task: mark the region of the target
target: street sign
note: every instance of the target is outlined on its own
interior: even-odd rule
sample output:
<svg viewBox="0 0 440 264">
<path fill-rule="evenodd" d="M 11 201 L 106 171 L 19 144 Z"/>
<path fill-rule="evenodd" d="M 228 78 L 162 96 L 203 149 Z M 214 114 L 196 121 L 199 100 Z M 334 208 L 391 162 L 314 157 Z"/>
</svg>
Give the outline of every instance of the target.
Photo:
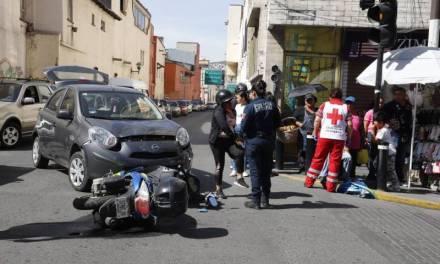
<svg viewBox="0 0 440 264">
<path fill-rule="evenodd" d="M 224 85 L 223 72 L 222 70 L 218 70 L 208 69 L 206 70 L 205 71 L 205 85 Z"/>
<path fill-rule="evenodd" d="M 236 87 L 237 89 L 237 84 L 227 84 L 226 87 L 226 89 L 234 93 L 235 93 Z"/>
</svg>

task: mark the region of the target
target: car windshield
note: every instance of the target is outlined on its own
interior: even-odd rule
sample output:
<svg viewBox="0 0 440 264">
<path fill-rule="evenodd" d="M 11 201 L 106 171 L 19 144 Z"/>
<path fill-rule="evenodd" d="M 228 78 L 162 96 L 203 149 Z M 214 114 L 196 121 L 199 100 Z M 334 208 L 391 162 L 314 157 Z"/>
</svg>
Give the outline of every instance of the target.
<svg viewBox="0 0 440 264">
<path fill-rule="evenodd" d="M 81 110 L 84 116 L 90 118 L 114 120 L 160 120 L 164 118 L 161 113 L 157 108 L 145 95 L 138 93 L 116 92 L 80 92 L 80 100 Z"/>
<path fill-rule="evenodd" d="M 169 105 L 175 107 L 179 105 L 175 102 L 168 102 Z"/>
<path fill-rule="evenodd" d="M 17 99 L 19 95 L 21 86 L 17 84 L 12 84 L 0 83 L 0 101 L 9 102 L 15 102 Z"/>
<path fill-rule="evenodd" d="M 181 101 L 178 102 L 179 106 L 187 106 L 187 104 L 185 102 Z"/>
</svg>

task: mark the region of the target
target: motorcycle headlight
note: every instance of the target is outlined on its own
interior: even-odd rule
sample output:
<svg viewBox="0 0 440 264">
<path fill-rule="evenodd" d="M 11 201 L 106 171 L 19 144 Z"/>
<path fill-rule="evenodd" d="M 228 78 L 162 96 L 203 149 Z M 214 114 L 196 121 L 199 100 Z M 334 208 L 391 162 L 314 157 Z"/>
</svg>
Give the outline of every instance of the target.
<svg viewBox="0 0 440 264">
<path fill-rule="evenodd" d="M 114 135 L 105 129 L 103 128 L 94 126 L 90 128 L 88 132 L 90 140 L 99 144 L 106 148 L 110 149 L 111 148 L 115 146 L 116 146 L 118 140 L 117 139 Z"/>
<path fill-rule="evenodd" d="M 188 133 L 186 129 L 184 128 L 179 128 L 176 135 L 176 140 L 179 144 L 180 146 L 185 147 L 190 143 L 190 138 Z"/>
</svg>

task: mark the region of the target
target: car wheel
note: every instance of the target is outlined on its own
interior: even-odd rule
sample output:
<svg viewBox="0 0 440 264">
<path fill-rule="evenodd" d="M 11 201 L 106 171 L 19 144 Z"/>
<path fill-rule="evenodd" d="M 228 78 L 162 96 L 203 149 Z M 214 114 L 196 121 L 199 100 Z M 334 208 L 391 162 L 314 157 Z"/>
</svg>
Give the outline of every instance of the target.
<svg viewBox="0 0 440 264">
<path fill-rule="evenodd" d="M 83 191 L 88 191 L 90 189 L 91 183 L 87 173 L 87 169 L 84 155 L 82 151 L 78 151 L 71 156 L 69 168 L 68 173 L 70 182 L 72 186 L 75 190 L 85 192 Z"/>
<path fill-rule="evenodd" d="M 37 137 L 35 137 L 33 144 L 32 153 L 32 157 L 33 163 L 36 168 L 47 168 L 49 161 L 50 160 L 46 158 L 41 155 L 39 139 L 38 135 Z"/>
<path fill-rule="evenodd" d="M 16 123 L 14 122 L 10 122 L 6 124 L 5 124 L 1 131 L 1 142 L 3 147 L 7 148 L 11 148 L 15 147 L 19 143 L 21 136 L 20 126 Z"/>
</svg>

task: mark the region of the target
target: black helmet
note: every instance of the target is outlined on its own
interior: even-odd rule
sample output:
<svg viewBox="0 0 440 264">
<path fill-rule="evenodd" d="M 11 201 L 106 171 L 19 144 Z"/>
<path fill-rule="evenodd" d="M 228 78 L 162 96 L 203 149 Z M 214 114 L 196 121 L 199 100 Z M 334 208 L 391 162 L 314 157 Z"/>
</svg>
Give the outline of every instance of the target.
<svg viewBox="0 0 440 264">
<path fill-rule="evenodd" d="M 244 92 L 247 92 L 248 89 L 246 84 L 242 83 L 238 83 L 236 88 L 235 91 L 236 94 Z"/>
<path fill-rule="evenodd" d="M 224 89 L 220 90 L 219 90 L 216 95 L 216 103 L 221 106 L 222 104 L 231 100 L 235 97 L 234 96 L 232 92 L 228 90 Z"/>
<path fill-rule="evenodd" d="M 153 179 L 153 185 L 154 199 L 157 211 L 159 217 L 175 217 L 185 213 L 188 207 L 188 203 L 189 197 L 186 183 L 182 180 L 175 177 L 171 177 L 162 177 L 158 179 Z"/>
</svg>

